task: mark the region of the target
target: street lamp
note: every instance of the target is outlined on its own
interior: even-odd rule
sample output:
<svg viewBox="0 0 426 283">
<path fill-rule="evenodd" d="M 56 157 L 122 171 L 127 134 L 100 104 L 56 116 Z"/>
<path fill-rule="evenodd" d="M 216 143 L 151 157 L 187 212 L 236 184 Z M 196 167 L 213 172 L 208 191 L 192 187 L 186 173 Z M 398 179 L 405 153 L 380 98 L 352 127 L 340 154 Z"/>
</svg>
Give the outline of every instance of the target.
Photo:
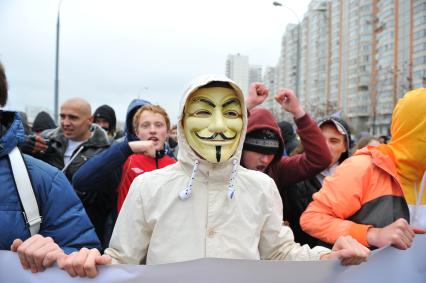
<svg viewBox="0 0 426 283">
<path fill-rule="evenodd" d="M 59 87 L 59 50 L 60 30 L 60 11 L 61 5 L 63 0 L 60 0 L 58 5 L 57 14 L 56 35 L 56 47 L 55 68 L 55 73 L 54 100 L 54 119 L 57 125 L 58 121 L 58 107 Z"/>
<path fill-rule="evenodd" d="M 282 3 L 275 1 L 272 4 L 277 7 L 282 7 L 288 9 L 296 18 L 298 23 L 297 24 L 297 40 L 296 47 L 297 45 L 296 56 L 296 84 L 295 89 L 296 95 L 299 95 L 300 72 L 300 64 L 301 56 L 300 52 L 301 40 L 301 23 L 299 18 L 295 11 L 287 6 L 283 5 Z"/>
</svg>

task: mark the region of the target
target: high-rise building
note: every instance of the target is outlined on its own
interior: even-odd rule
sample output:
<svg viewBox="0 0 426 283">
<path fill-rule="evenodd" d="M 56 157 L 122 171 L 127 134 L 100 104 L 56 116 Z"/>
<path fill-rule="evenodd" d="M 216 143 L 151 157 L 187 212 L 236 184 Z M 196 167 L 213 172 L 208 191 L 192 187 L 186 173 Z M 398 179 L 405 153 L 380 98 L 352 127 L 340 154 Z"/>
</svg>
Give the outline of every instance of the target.
<svg viewBox="0 0 426 283">
<path fill-rule="evenodd" d="M 281 55 L 277 66 L 278 86 L 288 86 L 298 82 L 298 96 L 305 108 L 317 118 L 337 112 L 347 119 L 356 131 L 363 131 L 367 130 L 376 135 L 387 134 L 393 109 L 398 99 L 411 89 L 426 86 L 426 0 L 313 0 L 298 27 L 294 25 L 287 26 L 283 39 Z M 301 32 L 299 38 L 300 58 L 297 58 L 297 52 L 293 52 L 292 41 L 298 42 L 294 34 L 299 28 Z M 291 70 L 292 62 L 299 62 L 293 73 Z"/>
<path fill-rule="evenodd" d="M 273 114 L 275 117 L 280 116 L 281 112 L 281 107 L 274 101 L 274 97 L 277 91 L 276 82 L 276 77 L 277 79 L 276 72 L 275 73 L 276 68 L 274 67 L 267 66 L 266 68 L 265 66 L 265 72 L 262 81 L 268 89 L 269 91 L 269 95 L 265 102 L 262 105 L 262 107 L 269 109 Z"/>
<path fill-rule="evenodd" d="M 280 58 L 276 69 L 277 77 L 278 75 L 277 87 L 282 88 L 284 87 L 296 90 L 297 69 L 298 61 L 297 63 L 298 47 L 298 25 L 293 24 L 289 24 L 286 28 L 285 32 L 282 38 Z"/>
<path fill-rule="evenodd" d="M 254 82 L 261 82 L 262 80 L 262 66 L 260 65 L 249 65 L 249 84 L 253 83 Z"/>
<path fill-rule="evenodd" d="M 299 77 L 298 97 L 305 110 L 311 113 L 315 116 L 323 116 L 325 109 L 326 74 L 327 55 L 327 4 L 325 0 L 316 0 L 311 2 L 305 15 L 301 23 L 300 50 L 299 67 L 300 69 L 298 73 Z"/>
<path fill-rule="evenodd" d="M 348 1 L 333 0 L 328 3 L 327 9 L 328 21 L 329 53 L 329 61 L 330 68 L 328 72 L 326 98 L 325 102 L 326 107 L 325 113 L 341 112 L 346 119 L 350 120 L 352 126 L 357 129 L 363 127 L 366 131 L 366 124 L 371 113 L 371 102 L 370 98 L 372 90 L 371 79 L 372 81 L 373 67 L 372 62 L 374 62 L 372 54 L 374 49 L 373 44 L 373 2 L 370 0 Z"/>
<path fill-rule="evenodd" d="M 245 95 L 247 93 L 249 84 L 249 57 L 243 55 L 237 54 L 235 55 L 228 55 L 226 62 L 226 76 L 233 80 L 239 85 Z"/>
<path fill-rule="evenodd" d="M 273 99 L 273 95 L 275 95 L 280 88 L 288 88 L 296 91 L 298 66 L 297 57 L 298 59 L 298 25 L 294 24 L 289 24 L 287 26 L 281 42 L 281 50 L 279 60 L 274 71 L 275 71 L 275 88 L 272 94 L 270 90 L 270 104 L 264 104 L 274 115 L 278 121 L 285 120 L 291 120 L 291 116 L 282 109 Z"/>
<path fill-rule="evenodd" d="M 374 127 L 375 132 L 382 134 L 387 132 L 390 122 L 393 109 L 398 99 L 404 95 L 408 90 L 426 86 L 426 1 L 422 0 L 382 0 L 380 1 L 374 0 L 375 10 L 375 28 L 377 35 L 376 55 L 377 65 L 377 81 L 375 97 L 376 101 Z"/>
</svg>

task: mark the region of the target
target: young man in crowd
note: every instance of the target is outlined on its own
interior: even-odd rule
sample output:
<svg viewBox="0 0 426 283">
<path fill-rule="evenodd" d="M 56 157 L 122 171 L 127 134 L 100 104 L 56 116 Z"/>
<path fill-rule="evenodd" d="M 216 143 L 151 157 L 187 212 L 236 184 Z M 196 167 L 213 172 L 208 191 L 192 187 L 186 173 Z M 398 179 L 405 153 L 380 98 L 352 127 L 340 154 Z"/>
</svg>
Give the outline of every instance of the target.
<svg viewBox="0 0 426 283">
<path fill-rule="evenodd" d="M 140 141 L 136 135 L 133 125 L 133 119 L 136 112 L 145 105 L 149 105 L 149 102 L 141 99 L 133 99 L 129 105 L 127 110 L 125 128 L 125 135 L 121 138 L 115 141 L 111 147 L 92 158 L 82 165 L 74 175 L 72 183 L 75 190 L 84 193 L 90 194 L 97 193 L 109 196 L 104 202 L 104 206 L 108 208 L 108 212 L 104 222 L 104 231 L 101 240 L 103 249 L 107 248 L 113 229 L 117 215 L 117 192 L 120 182 L 124 164 L 131 154 L 144 153 L 156 154 L 152 143 L 148 144 L 144 141 Z M 146 148 L 149 144 L 151 148 Z"/>
<path fill-rule="evenodd" d="M 114 109 L 108 105 L 102 105 L 96 109 L 93 115 L 95 125 L 96 124 L 97 124 L 104 129 L 107 133 L 110 140 L 113 141 L 119 139 L 125 134 L 121 131 L 117 131 L 116 126 L 116 117 Z"/>
<path fill-rule="evenodd" d="M 338 240 L 332 251 L 322 247 L 311 249 L 307 246 L 301 246 L 294 242 L 290 228 L 282 225 L 282 209 L 280 196 L 273 180 L 263 173 L 245 169 L 239 165 L 247 123 L 247 113 L 242 92 L 233 82 L 222 76 L 206 76 L 194 81 L 184 94 L 178 120 L 178 140 L 180 147 L 176 164 L 138 176 L 133 182 L 118 218 L 109 247 L 102 256 L 96 249 L 83 249 L 59 260 L 59 266 L 64 269 L 72 276 L 93 277 L 97 274 L 96 265 L 113 263 L 132 264 L 158 264 L 190 260 L 206 257 L 252 259 L 311 260 L 339 258 L 343 264 L 358 264 L 366 259 L 369 253 L 367 249 L 349 237 L 343 237 Z"/>
<path fill-rule="evenodd" d="M 244 144 L 241 161 L 241 165 L 246 168 L 266 173 L 274 180 L 282 197 L 284 210 L 283 220 L 287 220 L 289 214 L 290 214 L 287 194 L 290 187 L 300 181 L 313 177 L 329 166 L 331 162 L 331 155 L 321 131 L 314 120 L 303 109 L 293 91 L 286 89 L 281 89 L 275 98 L 285 111 L 292 113 L 297 127 L 297 132 L 300 138 L 301 143 L 305 149 L 304 153 L 291 156 L 283 156 L 284 146 L 284 142 L 278 124 L 270 111 L 263 108 L 253 108 L 263 102 L 268 97 L 268 89 L 261 83 L 255 83 L 250 86 L 249 94 L 247 100 L 248 109 L 251 110 L 249 114 L 247 133 Z"/>
<path fill-rule="evenodd" d="M 288 222 L 293 231 L 295 237 L 295 241 L 303 244 L 307 244 L 312 247 L 319 245 L 329 246 L 306 233 L 301 229 L 299 221 L 301 215 L 312 200 L 312 195 L 320 190 L 322 186 L 325 177 L 329 176 L 336 170 L 337 166 L 349 157 L 352 145 L 351 138 L 351 132 L 349 127 L 345 121 L 336 117 L 329 117 L 318 122 L 318 125 L 325 139 L 328 148 L 332 156 L 332 160 L 330 164 L 326 169 L 314 176 L 298 183 L 288 189 L 286 193 L 286 201 L 285 203 L 287 206 L 285 218 Z"/>
<path fill-rule="evenodd" d="M 177 161 L 165 154 L 164 148 L 170 126 L 170 120 L 165 110 L 160 105 L 152 105 L 148 104 L 138 109 L 133 118 L 133 126 L 136 136 L 140 139 L 141 143 L 145 145 L 146 151 L 141 154 L 132 154 L 127 160 L 124 165 L 123 172 L 118 190 L 118 195 L 117 210 L 119 212 L 126 197 L 134 178 L 144 173 L 149 172 L 173 164 Z"/>
</svg>

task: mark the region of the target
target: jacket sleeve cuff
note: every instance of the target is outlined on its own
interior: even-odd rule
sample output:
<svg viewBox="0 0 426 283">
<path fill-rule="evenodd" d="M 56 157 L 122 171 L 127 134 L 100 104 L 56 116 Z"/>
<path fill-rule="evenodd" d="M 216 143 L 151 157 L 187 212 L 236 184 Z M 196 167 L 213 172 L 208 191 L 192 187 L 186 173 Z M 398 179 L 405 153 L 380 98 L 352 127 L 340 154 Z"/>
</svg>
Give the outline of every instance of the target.
<svg viewBox="0 0 426 283">
<path fill-rule="evenodd" d="M 367 239 L 367 232 L 370 227 L 374 227 L 371 225 L 367 225 L 354 223 L 350 226 L 349 231 L 349 235 L 356 239 L 357 241 L 367 247 L 369 247 L 369 245 Z"/>
<path fill-rule="evenodd" d="M 129 146 L 129 142 L 125 141 L 120 145 L 120 150 L 124 156 L 128 156 L 127 157 L 133 154 L 131 147 Z"/>
<path fill-rule="evenodd" d="M 305 115 L 295 120 L 295 123 L 298 129 L 301 129 L 309 127 L 313 122 L 315 125 L 315 122 L 308 113 L 305 113 Z"/>
</svg>

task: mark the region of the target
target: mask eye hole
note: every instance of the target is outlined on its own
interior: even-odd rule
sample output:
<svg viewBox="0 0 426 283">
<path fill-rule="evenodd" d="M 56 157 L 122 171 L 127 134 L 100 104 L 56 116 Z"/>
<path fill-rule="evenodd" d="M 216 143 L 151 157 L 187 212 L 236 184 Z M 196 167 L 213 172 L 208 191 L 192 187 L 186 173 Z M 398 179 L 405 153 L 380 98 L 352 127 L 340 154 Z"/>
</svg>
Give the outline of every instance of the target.
<svg viewBox="0 0 426 283">
<path fill-rule="evenodd" d="M 203 109 L 199 110 L 198 110 L 191 114 L 189 115 L 191 116 L 201 118 L 207 118 L 211 116 L 211 112 L 207 110 Z"/>
<path fill-rule="evenodd" d="M 223 113 L 224 117 L 232 119 L 239 118 L 240 116 L 240 115 L 237 111 L 233 110 L 229 110 Z"/>
</svg>

